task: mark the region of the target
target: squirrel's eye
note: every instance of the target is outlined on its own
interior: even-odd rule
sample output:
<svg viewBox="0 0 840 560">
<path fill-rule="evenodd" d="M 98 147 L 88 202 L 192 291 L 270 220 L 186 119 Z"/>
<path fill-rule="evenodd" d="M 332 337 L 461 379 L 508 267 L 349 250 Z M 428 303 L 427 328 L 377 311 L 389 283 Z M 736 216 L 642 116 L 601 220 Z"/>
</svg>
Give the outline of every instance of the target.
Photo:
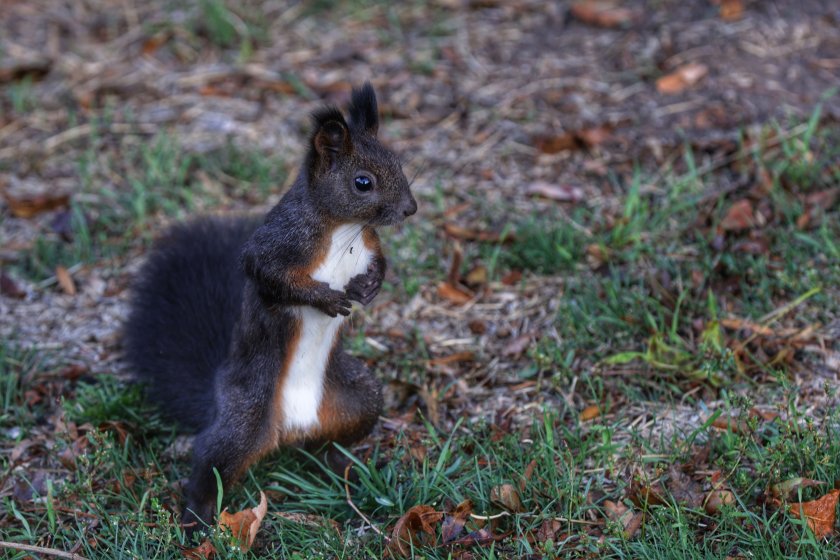
<svg viewBox="0 0 840 560">
<path fill-rule="evenodd" d="M 363 176 L 357 176 L 354 180 L 354 185 L 356 189 L 362 192 L 369 192 L 373 187 L 373 182 L 369 177 L 361 175 Z"/>
</svg>

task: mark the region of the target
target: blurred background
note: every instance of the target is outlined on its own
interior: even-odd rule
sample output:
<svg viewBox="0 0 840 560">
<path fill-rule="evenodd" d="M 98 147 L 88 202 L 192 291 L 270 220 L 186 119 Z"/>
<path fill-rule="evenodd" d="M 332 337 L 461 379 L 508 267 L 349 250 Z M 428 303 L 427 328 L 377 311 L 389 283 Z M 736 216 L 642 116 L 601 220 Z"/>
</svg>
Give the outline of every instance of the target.
<svg viewBox="0 0 840 560">
<path fill-rule="evenodd" d="M 812 0 L 628 0 L 258 1 L 4 0 L 0 5 L 0 350 L 5 391 L 3 427 L 11 441 L 69 439 L 55 426 L 62 402 L 77 415 L 67 421 L 129 421 L 137 400 L 122 407 L 124 371 L 119 358 L 119 332 L 131 280 L 151 243 L 168 224 L 202 213 L 266 212 L 291 183 L 305 151 L 310 112 L 325 103 L 346 106 L 352 87 L 371 80 L 379 96 L 382 140 L 400 154 L 421 208 L 399 229 L 382 231 L 391 265 L 384 290 L 370 307 L 355 314 L 349 346 L 376 368 L 387 384 L 386 423 L 373 438 L 383 446 L 397 445 L 396 432 L 437 428 L 450 431 L 458 420 L 487 423 L 497 441 L 528 426 L 545 406 L 560 427 L 602 417 L 611 427 L 577 433 L 579 449 L 602 441 L 587 467 L 629 473 L 638 463 L 614 461 L 618 452 L 689 433 L 739 397 L 737 412 L 803 398 L 800 412 L 819 424 L 837 410 L 840 321 L 840 147 L 840 10 L 837 3 Z M 821 439 L 828 464 L 773 457 L 773 472 L 835 480 L 837 450 Z M 594 522 L 585 505 L 626 490 L 600 478 L 601 497 L 571 493 L 565 512 Z M 738 493 L 772 469 L 755 457 Z M 22 450 L 13 464 L 58 468 L 46 458 Z M 694 465 L 700 471 L 739 448 L 734 446 Z M 374 500 L 389 515 L 401 514 L 410 501 L 391 509 Z M 471 498 L 489 508 L 490 498 L 479 492 Z M 18 487 L 7 477 L 2 495 Z M 538 545 L 526 539 L 510 551 Z M 524 507 L 545 503 L 535 494 Z"/>
</svg>

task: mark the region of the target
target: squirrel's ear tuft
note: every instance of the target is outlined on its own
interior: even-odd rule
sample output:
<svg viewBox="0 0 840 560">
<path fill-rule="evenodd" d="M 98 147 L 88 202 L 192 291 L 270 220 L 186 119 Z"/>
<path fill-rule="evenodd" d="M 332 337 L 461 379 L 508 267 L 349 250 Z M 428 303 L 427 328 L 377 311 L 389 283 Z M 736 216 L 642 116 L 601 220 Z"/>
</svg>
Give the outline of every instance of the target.
<svg viewBox="0 0 840 560">
<path fill-rule="evenodd" d="M 351 149 L 351 142 L 347 123 L 339 110 L 333 107 L 326 107 L 317 111 L 312 115 L 313 123 L 312 146 L 317 154 L 321 156 L 329 156 L 342 153 L 348 153 Z"/>
<path fill-rule="evenodd" d="M 363 130 L 375 136 L 378 131 L 379 122 L 377 101 L 375 92 L 370 82 L 366 82 L 361 88 L 354 88 L 352 92 L 351 101 L 349 110 L 351 125 L 356 129 Z"/>
</svg>

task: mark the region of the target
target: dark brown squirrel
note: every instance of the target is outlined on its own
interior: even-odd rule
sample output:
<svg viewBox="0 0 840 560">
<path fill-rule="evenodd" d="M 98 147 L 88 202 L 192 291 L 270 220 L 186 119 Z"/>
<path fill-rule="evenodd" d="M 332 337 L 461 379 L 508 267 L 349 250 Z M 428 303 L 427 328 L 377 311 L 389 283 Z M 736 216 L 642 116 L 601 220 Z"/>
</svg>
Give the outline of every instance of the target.
<svg viewBox="0 0 840 560">
<path fill-rule="evenodd" d="M 280 446 L 317 445 L 328 442 L 351 443 L 369 434 L 382 408 L 381 384 L 363 363 L 341 350 L 340 327 L 354 300 L 367 305 L 379 291 L 387 267 L 375 227 L 398 224 L 418 209 L 398 158 L 377 140 L 378 112 L 375 92 L 369 83 L 352 92 L 348 121 L 336 107 L 325 107 L 312 114 L 313 127 L 305 160 L 293 185 L 261 222 L 253 218 L 203 218 L 172 228 L 157 242 L 134 284 L 129 316 L 124 331 L 125 356 L 135 376 L 148 384 L 150 395 L 172 419 L 196 431 L 191 474 L 186 491 L 184 522 L 212 522 L 217 493 L 215 467 L 227 489 L 259 458 Z"/>
</svg>

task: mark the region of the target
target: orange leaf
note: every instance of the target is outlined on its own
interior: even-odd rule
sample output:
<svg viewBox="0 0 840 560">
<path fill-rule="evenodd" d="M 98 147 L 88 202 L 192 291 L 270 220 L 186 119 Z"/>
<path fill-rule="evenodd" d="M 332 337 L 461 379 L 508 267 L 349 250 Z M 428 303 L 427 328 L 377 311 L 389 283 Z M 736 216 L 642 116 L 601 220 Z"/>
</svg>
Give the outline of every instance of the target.
<svg viewBox="0 0 840 560">
<path fill-rule="evenodd" d="M 636 13 L 629 9 L 620 7 L 614 2 L 602 0 L 585 0 L 572 4 L 570 10 L 573 16 L 584 23 L 595 26 L 608 28 L 623 27 L 632 23 L 636 17 Z"/>
<path fill-rule="evenodd" d="M 809 527 L 818 539 L 826 537 L 833 533 L 836 516 L 836 508 L 840 494 L 840 490 L 836 489 L 830 492 L 821 498 L 813 501 L 801 503 L 794 503 L 789 506 L 791 515 L 805 518 Z"/>
<path fill-rule="evenodd" d="M 732 204 L 721 222 L 720 227 L 725 231 L 735 231 L 748 229 L 754 225 L 755 221 L 754 213 L 752 205 L 750 201 L 746 199 L 742 199 Z"/>
<path fill-rule="evenodd" d="M 392 557 L 405 557 L 410 556 L 413 544 L 418 544 L 423 533 L 433 538 L 436 530 L 436 524 L 440 522 L 443 517 L 442 513 L 438 512 L 428 505 L 417 505 L 408 510 L 397 522 L 393 529 L 391 538 L 385 552 Z"/>
<path fill-rule="evenodd" d="M 462 305 L 467 303 L 472 300 L 472 295 L 459 287 L 454 286 L 447 282 L 441 282 L 438 286 L 438 295 L 442 298 L 446 299 L 457 305 Z"/>
<path fill-rule="evenodd" d="M 228 528 L 243 550 L 247 551 L 252 546 L 261 523 L 267 512 L 267 498 L 261 490 L 260 495 L 260 502 L 257 507 L 230 514 L 226 510 L 221 513 L 219 517 L 219 526 Z"/>
<path fill-rule="evenodd" d="M 658 92 L 664 94 L 674 94 L 679 93 L 695 84 L 703 78 L 708 72 L 708 66 L 698 63 L 690 63 L 677 68 L 674 72 L 659 78 L 656 82 L 656 87 Z"/>
<path fill-rule="evenodd" d="M 743 16 L 744 8 L 741 0 L 722 0 L 720 4 L 720 16 L 725 21 L 734 21 L 739 20 Z"/>
<path fill-rule="evenodd" d="M 199 546 L 193 548 L 183 549 L 182 552 L 183 556 L 189 560 L 211 560 L 215 557 L 216 551 L 209 539 L 205 539 Z"/>
<path fill-rule="evenodd" d="M 76 287 L 72 277 L 68 270 L 63 265 L 57 265 L 55 271 L 55 275 L 59 285 L 66 294 L 72 296 L 76 294 Z"/>
<path fill-rule="evenodd" d="M 580 421 L 587 421 L 593 419 L 597 417 L 601 414 L 600 408 L 596 405 L 590 405 L 583 409 L 580 415 Z"/>
<path fill-rule="evenodd" d="M 447 365 L 457 363 L 474 361 L 475 357 L 474 353 L 470 351 L 463 351 L 465 352 L 460 352 L 441 357 L 435 358 L 427 361 L 427 366 L 431 367 Z"/>
<path fill-rule="evenodd" d="M 27 196 L 16 197 L 7 192 L 4 197 L 13 215 L 20 218 L 30 218 L 40 213 L 57 209 L 68 205 L 70 199 L 69 194 L 61 194 L 45 193 Z"/>
</svg>

